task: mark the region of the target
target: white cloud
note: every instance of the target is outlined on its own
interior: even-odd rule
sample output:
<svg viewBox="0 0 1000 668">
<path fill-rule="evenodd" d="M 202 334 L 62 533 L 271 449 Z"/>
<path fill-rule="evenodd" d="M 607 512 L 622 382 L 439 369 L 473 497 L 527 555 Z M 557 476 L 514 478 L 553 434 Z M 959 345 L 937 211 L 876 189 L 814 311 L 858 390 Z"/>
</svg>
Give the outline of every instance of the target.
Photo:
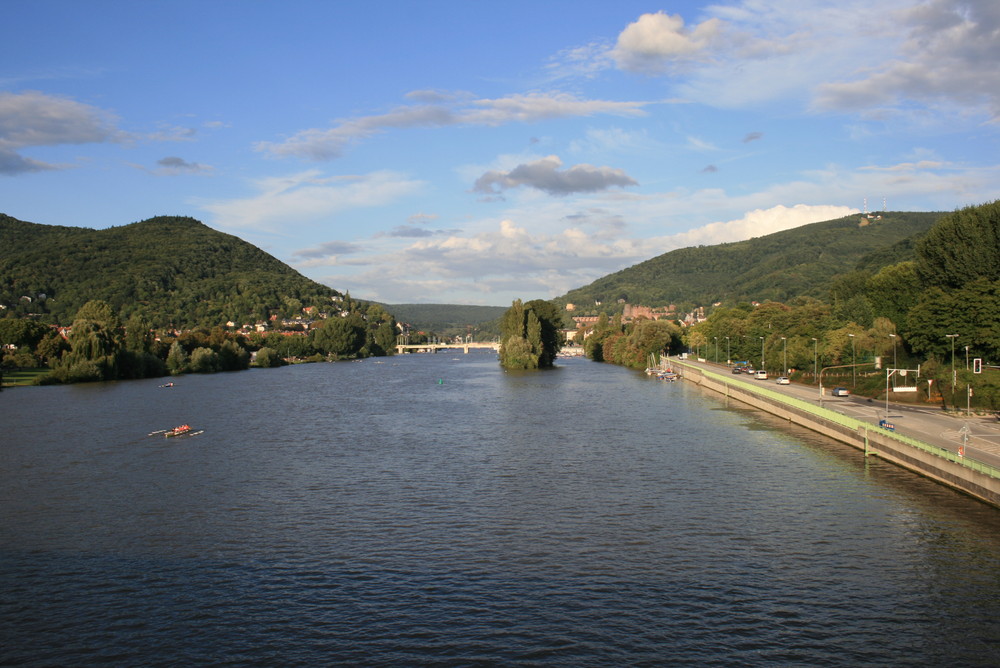
<svg viewBox="0 0 1000 668">
<path fill-rule="evenodd" d="M 641 116 L 647 103 L 581 99 L 566 93 L 533 93 L 513 95 L 501 98 L 468 100 L 462 95 L 460 103 L 450 107 L 442 104 L 403 106 L 389 113 L 344 120 L 329 129 L 309 129 L 301 131 L 283 142 L 258 142 L 256 149 L 278 157 L 295 156 L 318 160 L 339 158 L 350 144 L 393 128 L 424 127 L 436 127 L 460 125 L 496 126 L 514 122 L 529 123 L 550 119 L 605 114 L 621 116 Z M 418 96 L 425 100 L 429 94 L 425 91 Z M 437 92 L 434 99 L 440 99 L 444 96 Z"/>
<path fill-rule="evenodd" d="M 740 219 L 723 222 L 715 222 L 677 234 L 659 238 L 656 242 L 664 252 L 681 248 L 702 245 L 713 245 L 759 237 L 817 222 L 839 218 L 858 212 L 858 209 L 846 206 L 830 205 L 811 206 L 799 204 L 791 207 L 780 205 L 765 209 L 758 209 L 748 212 Z"/>
<path fill-rule="evenodd" d="M 114 117 L 102 110 L 67 98 L 50 95 L 35 91 L 28 91 L 21 93 L 0 92 L 0 174 L 16 174 L 25 172 L 58 169 L 62 167 L 27 158 L 20 154 L 20 150 L 29 147 L 108 142 L 120 140 L 122 135 L 116 130 Z"/>
<path fill-rule="evenodd" d="M 742 240 L 858 212 L 851 207 L 826 205 L 810 206 L 800 204 L 790 207 L 781 206 L 751 211 L 739 219 L 708 224 L 682 233 L 649 239 L 630 237 L 628 227 L 601 210 L 589 210 L 567 221 L 574 224 L 549 233 L 530 231 L 528 226 L 506 219 L 479 233 L 422 239 L 398 250 L 352 262 L 339 257 L 316 261 L 312 266 L 327 264 L 344 268 L 365 263 L 373 268 L 356 275 L 326 276 L 331 285 L 364 284 L 360 293 L 375 300 L 390 295 L 396 300 L 445 301 L 452 303 L 501 303 L 514 297 L 554 297 L 633 264 L 679 248 Z"/>
<path fill-rule="evenodd" d="M 557 53 L 547 68 L 557 78 L 572 75 L 590 77 L 614 65 L 625 71 L 674 77 L 674 91 L 680 98 L 726 109 L 790 101 L 815 110 L 901 115 L 915 107 L 938 114 L 974 109 L 994 120 L 1000 119 L 1000 70 L 994 66 L 1000 59 L 1000 4 L 986 0 L 883 0 L 875 4 L 865 0 L 843 0 L 835 4 L 824 0 L 747 0 L 704 6 L 697 22 L 686 22 L 682 16 L 660 12 L 643 14 L 622 29 L 613 48 L 601 39 Z"/>
<path fill-rule="evenodd" d="M 315 221 L 344 210 L 367 207 L 378 207 L 419 190 L 424 184 L 387 170 L 360 176 L 325 176 L 317 169 L 284 176 L 259 179 L 253 184 L 259 193 L 251 197 L 206 203 L 201 207 L 215 215 L 217 224 L 224 227 L 253 228 L 273 231 L 286 226 Z"/>
<path fill-rule="evenodd" d="M 892 14 L 895 30 L 906 36 L 904 42 L 877 67 L 855 71 L 849 81 L 829 81 L 819 86 L 815 103 L 819 109 L 854 110 L 875 107 L 902 107 L 908 101 L 934 106 L 950 106 L 957 103 L 967 108 L 977 107 L 989 114 L 995 122 L 1000 116 L 1000 70 L 995 66 L 1000 59 L 1000 6 L 996 2 L 960 0 L 931 0 Z"/>
<path fill-rule="evenodd" d="M 722 22 L 715 18 L 709 19 L 697 25 L 692 29 L 686 29 L 684 19 L 678 15 L 668 15 L 662 12 L 644 14 L 624 29 L 618 37 L 617 43 L 611 54 L 621 69 L 640 72 L 661 73 L 670 70 L 675 63 L 698 59 L 706 54 L 713 41 L 719 36 Z"/>
</svg>

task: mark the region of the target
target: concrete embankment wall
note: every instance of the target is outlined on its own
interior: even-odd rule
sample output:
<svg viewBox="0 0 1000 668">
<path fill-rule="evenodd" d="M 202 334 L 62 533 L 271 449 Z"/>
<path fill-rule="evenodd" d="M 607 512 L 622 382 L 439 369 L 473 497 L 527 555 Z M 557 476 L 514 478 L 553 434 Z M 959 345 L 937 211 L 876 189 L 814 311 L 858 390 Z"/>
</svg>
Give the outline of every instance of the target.
<svg viewBox="0 0 1000 668">
<path fill-rule="evenodd" d="M 751 386 L 682 362 L 684 379 L 782 418 L 857 448 L 867 455 L 873 455 L 972 496 L 1000 508 L 1000 471 L 988 465 L 963 457 L 949 450 L 880 428 L 874 425 L 764 387 Z"/>
</svg>

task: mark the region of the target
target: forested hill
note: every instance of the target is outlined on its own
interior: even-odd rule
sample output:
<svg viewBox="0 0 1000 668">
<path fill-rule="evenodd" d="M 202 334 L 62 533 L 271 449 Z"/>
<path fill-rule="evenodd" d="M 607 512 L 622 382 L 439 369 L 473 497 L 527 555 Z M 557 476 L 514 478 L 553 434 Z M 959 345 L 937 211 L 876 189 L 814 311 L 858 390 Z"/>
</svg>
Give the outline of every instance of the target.
<svg viewBox="0 0 1000 668">
<path fill-rule="evenodd" d="M 141 222 L 100 230 L 29 223 L 0 213 L 0 302 L 8 315 L 39 314 L 40 321 L 69 325 L 78 309 L 90 299 L 106 300 L 123 320 L 138 312 L 153 326 L 214 326 L 230 321 L 240 324 L 268 318 L 272 314 L 297 315 L 305 305 L 327 310 L 333 298 L 341 296 L 337 291 L 311 280 L 260 249 L 232 235 L 221 233 L 189 217 L 156 217 Z"/>
<path fill-rule="evenodd" d="M 834 220 L 816 223 L 744 241 L 675 250 L 606 276 L 556 299 L 559 304 L 574 303 L 584 313 L 598 301 L 606 305 L 623 298 L 628 303 L 655 306 L 674 304 L 706 305 L 722 301 L 785 301 L 802 295 L 825 299 L 833 279 L 857 269 L 875 271 L 890 264 L 913 259 L 915 242 L 945 214 L 941 212 L 886 212 L 877 219 L 870 219 L 858 214 Z"/>
<path fill-rule="evenodd" d="M 383 304 L 384 309 L 393 314 L 397 320 L 408 323 L 418 330 L 425 330 L 446 335 L 462 335 L 474 329 L 478 333 L 482 325 L 496 321 L 506 312 L 508 306 L 490 306 L 435 304 Z"/>
</svg>

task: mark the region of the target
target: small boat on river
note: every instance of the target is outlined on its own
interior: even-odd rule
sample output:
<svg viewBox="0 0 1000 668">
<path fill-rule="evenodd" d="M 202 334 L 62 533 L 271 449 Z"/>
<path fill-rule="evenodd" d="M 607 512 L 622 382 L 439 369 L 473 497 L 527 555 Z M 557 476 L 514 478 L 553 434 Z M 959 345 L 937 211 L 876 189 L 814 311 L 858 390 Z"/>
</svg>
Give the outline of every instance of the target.
<svg viewBox="0 0 1000 668">
<path fill-rule="evenodd" d="M 202 433 L 203 430 L 195 431 L 193 429 L 190 425 L 185 424 L 164 432 L 164 436 L 168 438 L 182 436 L 190 436 Z"/>
</svg>

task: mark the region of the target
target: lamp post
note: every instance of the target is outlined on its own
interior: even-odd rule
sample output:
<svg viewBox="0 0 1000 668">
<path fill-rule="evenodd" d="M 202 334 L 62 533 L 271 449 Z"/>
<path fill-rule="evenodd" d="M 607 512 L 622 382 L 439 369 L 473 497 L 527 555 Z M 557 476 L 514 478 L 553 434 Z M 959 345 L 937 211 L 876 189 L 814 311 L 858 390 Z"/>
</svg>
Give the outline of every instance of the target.
<svg viewBox="0 0 1000 668">
<path fill-rule="evenodd" d="M 713 339 L 715 340 L 715 363 L 718 364 L 718 337 L 713 335 Z"/>
<path fill-rule="evenodd" d="M 897 334 L 889 334 L 888 336 L 892 339 L 894 356 L 893 357 L 893 368 L 896 368 L 897 364 L 896 355 L 896 342 Z"/>
<path fill-rule="evenodd" d="M 817 378 L 817 368 L 818 346 L 818 339 L 814 337 L 811 338 L 814 342 L 814 378 Z M 818 378 L 817 381 L 818 383 Z"/>
<path fill-rule="evenodd" d="M 855 338 L 855 334 L 848 334 L 851 340 L 852 346 L 852 380 L 853 386 L 856 386 L 856 357 Z"/>
<path fill-rule="evenodd" d="M 761 336 L 759 338 L 761 342 L 761 370 L 765 370 L 764 349 L 764 338 L 765 337 Z"/>
<path fill-rule="evenodd" d="M 955 340 L 958 336 L 958 334 L 949 334 L 945 337 L 951 339 L 951 363 L 952 369 L 951 390 L 953 402 L 954 404 L 955 379 L 956 381 L 955 368 L 955 363 L 954 352 Z"/>
<path fill-rule="evenodd" d="M 785 375 L 788 371 L 787 362 L 787 340 L 785 336 L 782 336 L 781 339 L 783 342 L 783 369 L 781 375 Z"/>
<path fill-rule="evenodd" d="M 725 340 L 726 338 L 727 350 L 727 366 L 731 364 L 730 343 L 730 337 L 726 335 Z"/>
</svg>

